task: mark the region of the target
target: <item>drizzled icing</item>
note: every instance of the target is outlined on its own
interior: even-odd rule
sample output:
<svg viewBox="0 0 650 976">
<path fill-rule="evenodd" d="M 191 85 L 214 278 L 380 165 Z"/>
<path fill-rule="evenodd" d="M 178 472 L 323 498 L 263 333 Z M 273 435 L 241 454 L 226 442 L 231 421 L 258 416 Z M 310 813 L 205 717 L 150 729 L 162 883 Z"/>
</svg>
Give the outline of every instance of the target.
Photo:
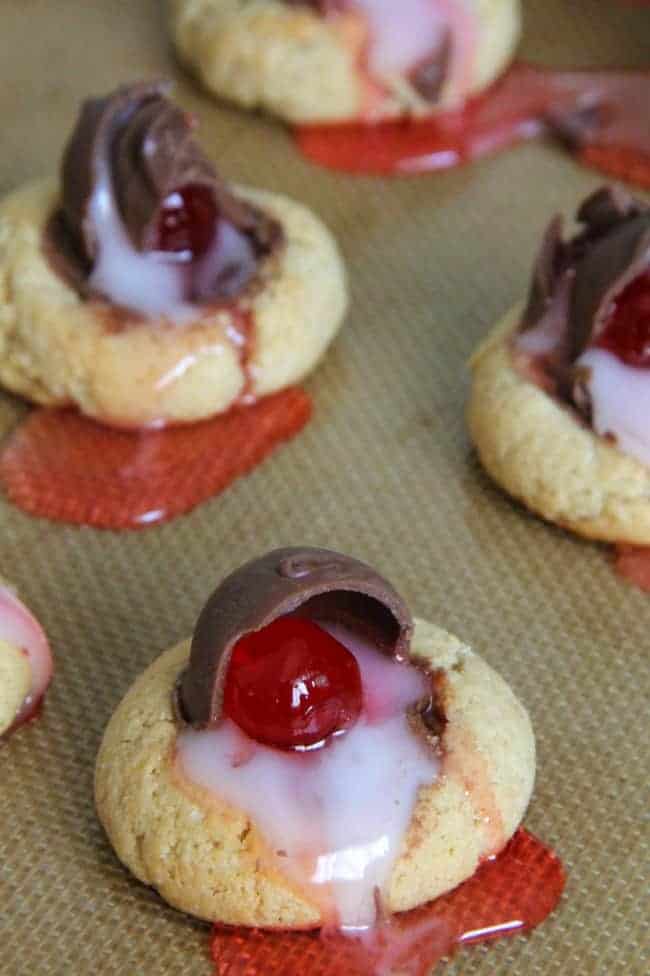
<svg viewBox="0 0 650 976">
<path fill-rule="evenodd" d="M 461 98 L 469 91 L 477 34 L 477 24 L 467 5 L 457 0 L 403 0 L 398 5 L 392 0 L 351 0 L 350 8 L 362 14 L 367 22 L 368 32 L 367 70 L 377 80 L 397 75 L 407 76 L 437 52 L 441 52 L 448 37 L 450 53 L 443 83 L 453 85 L 457 97 Z"/>
<path fill-rule="evenodd" d="M 85 296 L 108 298 L 111 303 L 148 317 L 163 317 L 179 324 L 196 317 L 204 305 L 231 304 L 255 278 L 259 263 L 282 242 L 282 230 L 276 222 L 232 193 L 203 153 L 193 135 L 194 121 L 166 97 L 170 85 L 158 81 L 122 87 L 108 96 L 85 102 L 63 156 L 61 206 L 48 225 L 50 249 L 54 250 L 57 266 Z"/>
<path fill-rule="evenodd" d="M 402 0 L 398 4 L 391 0 L 285 0 L 289 5 L 310 6 L 323 16 L 337 18 L 348 23 L 349 29 L 340 31 L 340 38 L 351 47 L 360 72 L 368 83 L 363 114 L 371 119 L 384 97 L 382 86 L 399 78 L 408 78 L 422 97 L 433 103 L 437 102 L 443 89 L 452 90 L 456 100 L 462 100 L 470 91 L 479 30 L 478 18 L 465 0 Z"/>
<path fill-rule="evenodd" d="M 108 169 L 102 164 L 90 202 L 89 210 L 95 229 L 97 244 L 97 256 L 88 280 L 89 289 L 109 298 L 112 302 L 148 317 L 163 316 L 179 325 L 197 317 L 196 303 L 210 298 L 215 282 L 230 278 L 233 291 L 238 291 L 252 276 L 257 261 L 251 242 L 227 221 L 218 222 L 212 243 L 206 253 L 191 265 L 185 256 L 156 251 L 138 251 L 132 244 L 119 215 Z"/>
<path fill-rule="evenodd" d="M 254 743 L 228 719 L 211 729 L 182 731 L 177 738 L 177 761 L 183 777 L 213 793 L 216 798 L 246 813 L 260 830 L 279 868 L 320 905 L 325 919 L 348 930 L 368 929 L 376 922 L 377 892 L 383 894 L 416 804 L 419 789 L 437 780 L 439 761 L 424 737 L 411 730 L 406 709 L 427 695 L 427 679 L 419 670 L 395 661 L 340 624 L 319 623 L 355 655 L 361 670 L 364 692 L 364 713 L 355 726 L 321 751 L 289 754 Z"/>
</svg>

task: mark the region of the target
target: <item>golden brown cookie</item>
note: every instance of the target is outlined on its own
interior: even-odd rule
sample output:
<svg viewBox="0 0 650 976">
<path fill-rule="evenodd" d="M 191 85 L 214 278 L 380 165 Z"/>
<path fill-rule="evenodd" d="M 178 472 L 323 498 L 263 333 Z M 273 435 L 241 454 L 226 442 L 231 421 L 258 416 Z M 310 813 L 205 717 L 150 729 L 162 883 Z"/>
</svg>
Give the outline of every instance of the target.
<svg viewBox="0 0 650 976">
<path fill-rule="evenodd" d="M 618 187 L 604 187 L 587 198 L 577 212 L 578 232 L 565 240 L 559 218 L 550 221 L 535 263 L 527 304 L 512 311 L 471 358 L 472 386 L 467 415 L 470 434 L 486 471 L 509 493 L 543 517 L 581 535 L 600 540 L 646 546 L 650 543 L 650 442 L 647 437 L 646 406 L 650 392 L 650 375 L 644 343 L 643 298 L 650 284 L 650 208 Z"/>
<path fill-rule="evenodd" d="M 177 727 L 172 701 L 175 684 L 190 655 L 187 640 L 160 656 L 135 683 L 114 714 L 106 730 L 96 765 L 96 801 L 98 814 L 120 859 L 143 883 L 154 886 L 169 904 L 203 919 L 241 925 L 295 927 L 320 925 L 320 909 L 283 873 L 280 861 L 270 859 L 265 838 L 245 813 L 219 803 L 212 794 L 188 782 L 179 771 L 175 758 Z M 482 857 L 500 848 L 520 824 L 531 795 L 535 769 L 535 744 L 528 714 L 504 680 L 459 640 L 426 621 L 416 621 L 412 652 L 440 675 L 441 700 L 448 720 L 442 740 L 443 760 L 438 781 L 422 789 L 386 893 L 388 907 L 393 911 L 407 910 L 450 889 L 474 873 Z"/>
<path fill-rule="evenodd" d="M 12 725 L 28 693 L 31 683 L 31 670 L 28 659 L 19 649 L 0 639 L 0 737 Z"/>
<path fill-rule="evenodd" d="M 405 114 L 425 114 L 452 105 L 489 85 L 503 71 L 513 55 L 520 33 L 520 0 L 471 0 L 456 5 L 463 16 L 475 18 L 473 29 L 477 32 L 468 68 L 447 78 L 433 97 L 424 97 L 411 76 L 392 72 L 376 79 L 380 84 L 369 99 L 368 79 L 359 67 L 368 36 L 362 20 L 348 10 L 325 18 L 307 4 L 286 3 L 276 0 L 168 0 L 170 30 L 181 59 L 212 93 L 250 109 L 262 109 L 292 122 L 352 120 L 370 113 L 373 119 L 393 117 Z"/>
<path fill-rule="evenodd" d="M 520 321 L 521 308 L 516 308 L 498 326 L 472 357 L 472 385 L 467 412 L 469 431 L 485 469 L 506 491 L 542 517 L 585 537 L 606 541 L 650 545 L 650 469 L 586 426 L 578 415 L 521 374 L 513 365 L 511 339 Z"/>
<path fill-rule="evenodd" d="M 109 302 L 84 298 L 54 270 L 43 248 L 43 230 L 59 199 L 54 181 L 32 184 L 7 196 L 0 204 L 0 382 L 9 389 L 36 402 L 54 406 L 73 404 L 89 416 L 122 426 L 142 426 L 160 421 L 193 421 L 226 410 L 241 395 L 246 379 L 238 349 L 229 336 L 231 321 L 228 310 L 202 313 L 194 322 L 181 326 L 163 319 L 139 319 L 127 327 L 116 329 Z M 264 287 L 251 296 L 250 305 L 256 324 L 254 351 L 248 367 L 252 396 L 263 396 L 299 381 L 313 368 L 340 327 L 348 301 L 343 264 L 331 234 L 307 208 L 285 197 L 258 190 L 238 188 L 238 196 L 262 207 L 281 224 L 287 241 Z"/>
</svg>

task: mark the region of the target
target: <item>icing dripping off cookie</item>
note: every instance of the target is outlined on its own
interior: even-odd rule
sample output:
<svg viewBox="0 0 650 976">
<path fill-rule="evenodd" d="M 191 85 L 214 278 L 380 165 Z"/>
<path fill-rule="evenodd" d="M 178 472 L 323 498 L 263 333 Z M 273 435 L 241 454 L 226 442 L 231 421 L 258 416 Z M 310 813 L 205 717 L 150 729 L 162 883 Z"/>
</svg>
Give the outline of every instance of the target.
<svg viewBox="0 0 650 976">
<path fill-rule="evenodd" d="M 372 643 L 342 625 L 322 621 L 319 626 L 355 656 L 361 673 L 363 710 L 352 728 L 320 750 L 289 753 L 254 742 L 229 719 L 210 730 L 185 730 L 177 738 L 177 760 L 182 776 L 233 808 L 244 811 L 260 828 L 270 850 L 282 850 L 282 869 L 314 899 L 332 924 L 353 931 L 373 929 L 376 920 L 377 892 L 384 888 L 410 821 L 420 788 L 437 781 L 439 760 L 422 736 L 411 731 L 406 709 L 427 696 L 428 678 L 420 671 L 380 653 Z"/>
<path fill-rule="evenodd" d="M 226 489 L 237 478 L 252 470 L 282 443 L 296 435 L 309 420 L 312 408 L 309 396 L 299 388 L 291 388 L 247 406 L 238 406 L 212 419 L 183 427 L 136 432 L 108 428 L 71 410 L 36 409 L 7 438 L 0 452 L 0 483 L 10 501 L 28 513 L 53 520 L 110 529 L 137 529 L 172 519 Z"/>
<path fill-rule="evenodd" d="M 300 125 L 294 130 L 299 149 L 312 161 L 329 168 L 355 173 L 408 175 L 450 168 L 500 151 L 516 143 L 548 134 L 573 148 L 584 163 L 623 180 L 650 188 L 650 133 L 647 122 L 647 106 L 650 99 L 650 71 L 555 71 L 518 62 L 486 92 L 470 100 L 461 108 L 427 118 L 371 123 Z"/>
<path fill-rule="evenodd" d="M 306 973 L 318 972 L 320 976 L 386 976 L 396 970 L 409 976 L 426 976 L 440 959 L 461 947 L 527 932 L 543 922 L 559 903 L 566 879 L 562 863 L 554 852 L 526 830 L 520 828 L 503 851 L 482 864 L 473 876 L 451 892 L 413 911 L 397 915 L 381 922 L 372 941 L 349 938 L 335 932 L 265 932 L 258 930 L 216 926 L 213 931 L 211 947 L 215 976 L 302 976 Z"/>
</svg>

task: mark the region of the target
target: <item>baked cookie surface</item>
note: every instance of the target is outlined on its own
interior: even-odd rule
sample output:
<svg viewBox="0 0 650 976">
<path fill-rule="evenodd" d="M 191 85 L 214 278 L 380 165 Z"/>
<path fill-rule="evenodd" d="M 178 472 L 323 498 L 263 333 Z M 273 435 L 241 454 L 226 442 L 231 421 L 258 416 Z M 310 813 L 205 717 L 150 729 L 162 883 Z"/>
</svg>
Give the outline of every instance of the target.
<svg viewBox="0 0 650 976">
<path fill-rule="evenodd" d="M 560 402 L 524 376 L 514 366 L 511 340 L 520 323 L 522 308 L 516 308 L 498 325 L 471 359 L 472 385 L 467 411 L 469 431 L 482 463 L 492 478 L 510 494 L 542 517 L 580 535 L 598 540 L 650 545 L 650 469 L 589 428 L 569 406 Z"/>
<path fill-rule="evenodd" d="M 355 15 L 353 2 L 328 17 L 318 13 L 313 6 L 269 0 L 168 0 L 168 16 L 171 34 L 181 59 L 211 92 L 246 108 L 264 110 L 292 122 L 350 121 L 369 115 L 373 120 L 409 114 L 425 114 L 449 106 L 488 86 L 507 67 L 520 36 L 520 0 L 458 0 L 453 6 L 459 19 L 472 17 L 473 49 L 465 70 L 454 73 L 436 90 L 435 99 L 425 97 L 409 76 L 394 70 L 370 80 L 361 68 L 368 31 L 358 14 L 371 5 L 362 2 Z"/>
<path fill-rule="evenodd" d="M 32 677 L 29 662 L 25 654 L 18 648 L 0 639 L 0 737 L 11 727 L 30 689 Z"/>
<path fill-rule="evenodd" d="M 472 385 L 467 414 L 470 433 L 486 471 L 508 492 L 544 518 L 581 535 L 605 541 L 647 546 L 650 541 L 650 442 L 647 424 L 650 383 L 647 306 L 650 291 L 650 208 L 618 186 L 604 186 L 584 200 L 576 212 L 578 231 L 565 238 L 560 216 L 550 220 L 534 264 L 527 304 L 512 311 L 482 344 L 471 360 Z"/>
<path fill-rule="evenodd" d="M 227 307 L 199 312 L 195 321 L 182 325 L 160 318 L 132 318 L 123 323 L 106 300 L 82 297 L 54 268 L 44 248 L 44 229 L 59 201 L 55 181 L 43 181 L 15 191 L 0 202 L 0 382 L 10 390 L 41 404 L 53 406 L 75 405 L 86 415 L 118 426 L 139 427 L 164 422 L 194 421 L 226 410 L 239 399 L 248 381 L 247 393 L 259 398 L 301 380 L 313 367 L 339 328 L 348 302 L 344 269 L 335 242 L 327 229 L 308 209 L 285 197 L 249 188 L 237 188 L 238 197 L 263 208 L 281 224 L 286 240 L 262 286 L 246 300 L 255 322 L 252 354 L 244 369 L 237 341 L 232 338 L 233 319 Z"/>
<path fill-rule="evenodd" d="M 97 811 L 119 858 L 141 881 L 156 888 L 167 902 L 199 918 L 231 924 L 268 927 L 316 927 L 321 921 L 320 909 L 283 873 L 277 859 L 270 858 L 264 837 L 245 813 L 228 806 L 184 778 L 176 763 L 175 748 L 178 727 L 172 704 L 174 686 L 189 656 L 189 642 L 184 642 L 160 656 L 135 683 L 114 714 L 106 730 L 97 760 L 95 786 Z M 501 848 L 519 824 L 532 793 L 535 766 L 534 738 L 527 713 L 503 679 L 465 645 L 436 626 L 420 620 L 416 622 L 411 652 L 440 674 L 441 699 L 447 716 L 440 778 L 432 785 L 422 788 L 386 892 L 387 904 L 393 912 L 409 909 L 447 891 L 472 874 L 483 857 Z"/>
</svg>

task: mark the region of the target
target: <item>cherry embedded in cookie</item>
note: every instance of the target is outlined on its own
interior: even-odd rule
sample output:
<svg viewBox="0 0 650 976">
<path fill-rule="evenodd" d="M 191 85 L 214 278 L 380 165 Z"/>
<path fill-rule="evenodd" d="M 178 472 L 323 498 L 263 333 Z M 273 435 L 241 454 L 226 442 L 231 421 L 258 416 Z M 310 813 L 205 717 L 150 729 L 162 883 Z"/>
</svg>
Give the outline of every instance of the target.
<svg viewBox="0 0 650 976">
<path fill-rule="evenodd" d="M 340 734 L 352 726 L 361 714 L 362 694 L 360 670 L 354 655 L 330 634 L 309 620 L 291 616 L 278 619 L 261 630 L 242 637 L 234 648 L 225 689 L 224 710 L 237 725 L 256 741 L 285 750 L 303 750 L 323 745 L 330 736 Z"/>
<path fill-rule="evenodd" d="M 190 184 L 172 191 L 162 203 L 157 230 L 157 250 L 182 254 L 185 260 L 193 260 L 205 254 L 214 242 L 217 229 L 217 209 L 213 192 L 209 187 L 196 184 Z"/>
<path fill-rule="evenodd" d="M 597 345 L 611 352 L 628 365 L 640 368 L 650 368 L 650 269 L 628 284 L 613 304 L 612 314 L 598 340 Z"/>
</svg>

